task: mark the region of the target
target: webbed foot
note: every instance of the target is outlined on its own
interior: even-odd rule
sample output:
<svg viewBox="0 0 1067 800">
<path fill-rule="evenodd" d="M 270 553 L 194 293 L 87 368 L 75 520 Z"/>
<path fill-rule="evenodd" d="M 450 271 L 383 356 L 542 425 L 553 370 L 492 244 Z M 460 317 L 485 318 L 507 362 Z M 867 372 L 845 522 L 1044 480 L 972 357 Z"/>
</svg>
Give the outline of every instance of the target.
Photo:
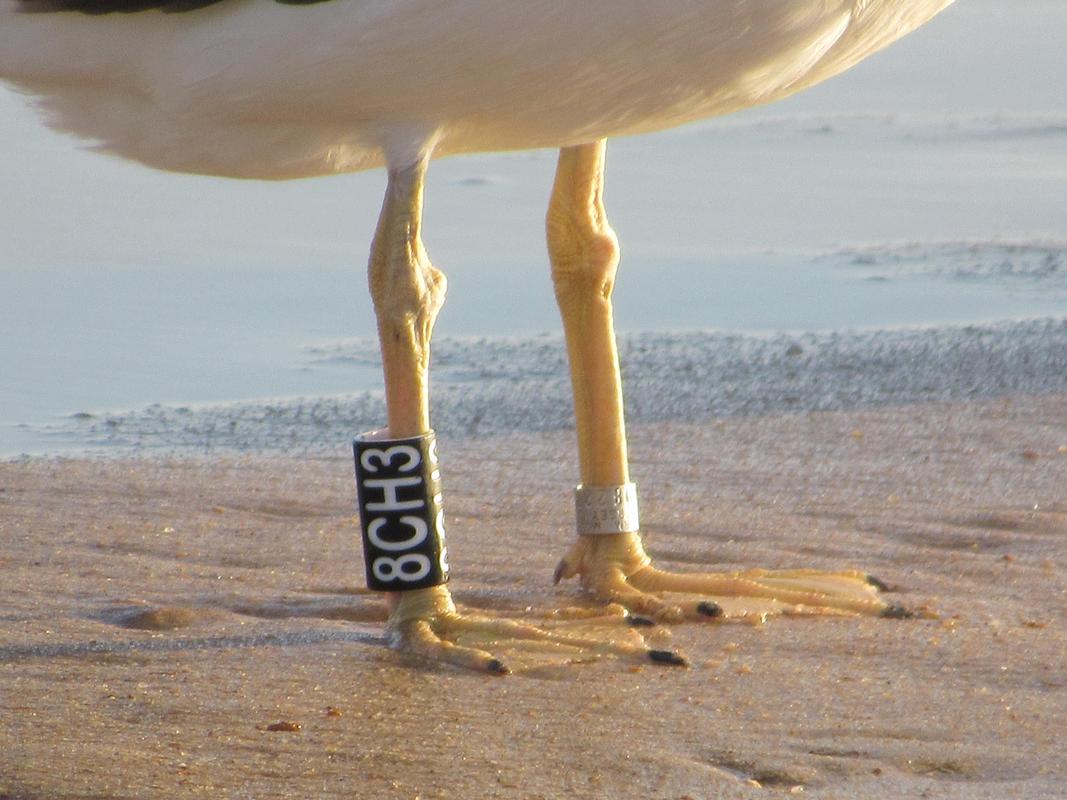
<svg viewBox="0 0 1067 800">
<path fill-rule="evenodd" d="M 884 583 L 860 571 L 824 571 L 809 569 L 777 570 L 754 569 L 720 573 L 674 573 L 655 568 L 644 551 L 637 533 L 581 536 L 555 569 L 555 582 L 578 575 L 583 587 L 599 598 L 620 604 L 633 613 L 664 622 L 677 622 L 687 619 L 728 618 L 763 619 L 770 615 L 859 615 L 907 618 L 915 615 L 902 607 L 888 603 L 878 593 L 887 588 Z"/>
<path fill-rule="evenodd" d="M 683 666 L 688 665 L 685 657 L 672 650 L 649 647 L 635 628 L 640 626 L 621 608 L 593 619 L 573 620 L 586 633 L 578 633 L 565 629 L 572 620 L 566 620 L 551 630 L 516 620 L 459 612 L 444 585 L 400 594 L 388 624 L 391 646 L 427 660 L 498 675 L 512 673 L 510 661 L 499 654 L 503 651 L 536 652 L 541 660 L 557 663 L 577 663 L 613 657 L 636 662 Z"/>
</svg>

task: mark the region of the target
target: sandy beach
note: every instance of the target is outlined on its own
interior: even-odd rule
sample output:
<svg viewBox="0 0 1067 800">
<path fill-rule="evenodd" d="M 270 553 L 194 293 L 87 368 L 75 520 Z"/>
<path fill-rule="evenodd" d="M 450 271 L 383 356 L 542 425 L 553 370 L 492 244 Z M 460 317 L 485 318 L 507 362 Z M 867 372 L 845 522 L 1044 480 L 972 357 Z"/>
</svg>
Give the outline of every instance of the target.
<svg viewBox="0 0 1067 800">
<path fill-rule="evenodd" d="M 8 202 L 0 219 L 0 706 L 0 800 L 162 800 L 190 798 L 426 800 L 703 800 L 740 798 L 1059 800 L 1067 796 L 1067 245 L 1067 83 L 1063 82 L 1067 8 L 1062 0 L 969 0 L 848 74 L 778 104 L 610 145 L 607 203 L 624 252 L 615 302 L 632 458 L 647 549 L 661 567 L 684 571 L 803 567 L 866 570 L 892 586 L 890 600 L 921 612 L 919 619 L 777 618 L 758 624 L 712 621 L 644 632 L 649 645 L 685 652 L 690 667 L 493 646 L 514 674 L 494 677 L 421 662 L 387 647 L 382 604 L 365 587 L 348 441 L 386 419 L 375 323 L 363 272 L 386 179 L 381 171 L 281 185 L 162 174 L 100 155 L 43 125 L 26 97 L 0 87 L 0 172 Z M 552 587 L 552 570 L 574 537 L 572 487 L 578 476 L 570 384 L 545 254 L 543 221 L 557 154 L 542 150 L 435 161 L 427 192 L 426 246 L 449 278 L 449 298 L 435 333 L 431 409 L 443 460 L 453 596 L 464 608 L 561 628 L 555 609 L 595 603 L 572 582 Z M 582 631 L 604 639 L 638 636 L 619 624 Z"/>
<path fill-rule="evenodd" d="M 763 566 L 862 567 L 899 588 L 895 601 L 936 611 L 936 620 L 774 619 L 764 624 L 683 625 L 653 636 L 687 652 L 693 667 L 684 671 L 615 659 L 566 665 L 508 652 L 517 674 L 499 679 L 414 662 L 383 646 L 380 606 L 364 590 L 349 464 L 343 453 L 20 459 L 0 464 L 1 578 L 8 589 L 0 606 L 0 797 L 25 799 L 189 797 L 544 798 L 748 798 L 797 794 L 816 797 L 1062 798 L 1067 770 L 1062 734 L 1067 716 L 1064 564 L 1067 559 L 1067 394 L 1053 393 L 950 403 L 910 403 L 840 411 L 779 412 L 690 422 L 640 423 L 630 434 L 648 547 L 661 566 L 690 570 Z M 461 604 L 538 620 L 545 611 L 581 600 L 574 584 L 551 588 L 551 570 L 572 535 L 567 475 L 576 474 L 571 431 L 443 436 L 454 594 Z"/>
</svg>

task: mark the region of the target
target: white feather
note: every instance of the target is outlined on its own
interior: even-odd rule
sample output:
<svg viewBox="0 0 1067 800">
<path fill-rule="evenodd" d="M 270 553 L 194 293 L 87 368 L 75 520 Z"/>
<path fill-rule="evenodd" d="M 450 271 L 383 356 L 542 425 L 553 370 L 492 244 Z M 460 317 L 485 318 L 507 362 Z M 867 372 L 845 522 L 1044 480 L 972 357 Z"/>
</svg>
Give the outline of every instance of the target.
<svg viewBox="0 0 1067 800">
<path fill-rule="evenodd" d="M 413 0 L 337 0 L 298 7 L 262 0 L 233 0 L 179 15 L 150 11 L 129 14 L 21 13 L 15 0 L 0 0 L 0 77 L 37 96 L 51 126 L 91 140 L 101 149 L 163 169 L 239 177 L 290 178 L 359 170 L 389 162 L 398 165 L 433 147 L 435 154 L 560 146 L 664 128 L 774 100 L 838 73 L 927 21 L 953 0 Z"/>
</svg>

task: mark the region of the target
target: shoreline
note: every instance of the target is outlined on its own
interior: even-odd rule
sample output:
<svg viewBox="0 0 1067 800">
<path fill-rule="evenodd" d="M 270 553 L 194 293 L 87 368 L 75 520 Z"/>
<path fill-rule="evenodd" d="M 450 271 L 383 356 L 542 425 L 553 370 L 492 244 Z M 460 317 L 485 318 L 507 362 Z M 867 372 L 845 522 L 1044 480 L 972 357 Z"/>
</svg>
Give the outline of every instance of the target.
<svg viewBox="0 0 1067 800">
<path fill-rule="evenodd" d="M 619 345 L 628 422 L 708 421 L 765 414 L 872 408 L 930 402 L 956 402 L 1019 395 L 1067 393 L 1067 318 L 1040 318 L 975 325 L 813 333 L 742 334 L 707 331 L 620 334 Z M 54 439 L 68 455 L 192 454 L 215 453 L 339 453 L 359 431 L 377 428 L 386 415 L 380 390 L 355 394 L 199 405 L 157 404 L 126 412 L 80 413 L 51 425 L 34 427 L 40 440 Z M 436 341 L 431 373 L 433 424 L 440 435 L 463 436 L 571 429 L 573 423 L 569 378 L 561 336 L 545 335 L 522 337 L 442 337 Z M 356 340 L 314 350 L 311 358 L 329 367 L 378 372 L 379 366 L 376 342 Z"/>
</svg>

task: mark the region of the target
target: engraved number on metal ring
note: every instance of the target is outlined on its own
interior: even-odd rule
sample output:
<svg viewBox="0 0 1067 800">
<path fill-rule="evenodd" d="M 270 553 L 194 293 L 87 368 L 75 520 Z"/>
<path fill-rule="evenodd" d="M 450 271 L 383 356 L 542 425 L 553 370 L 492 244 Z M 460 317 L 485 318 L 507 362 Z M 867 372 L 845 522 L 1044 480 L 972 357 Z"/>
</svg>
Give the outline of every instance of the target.
<svg viewBox="0 0 1067 800">
<path fill-rule="evenodd" d="M 397 558 L 383 557 L 376 558 L 371 566 L 374 574 L 380 581 L 387 582 L 397 580 L 408 582 L 418 581 L 427 576 L 431 570 L 431 560 L 425 555 L 416 553 L 403 555 Z M 408 565 L 417 565 L 416 571 L 407 571 Z"/>
<path fill-rule="evenodd" d="M 426 540 L 429 530 L 426 521 L 418 517 L 406 515 L 399 518 L 399 522 L 403 523 L 412 529 L 412 533 L 409 538 L 399 541 L 388 541 L 381 538 L 380 531 L 387 521 L 383 518 L 377 518 L 371 521 L 367 529 L 367 536 L 370 542 L 381 549 L 394 552 L 406 550 L 414 547 Z"/>
</svg>

